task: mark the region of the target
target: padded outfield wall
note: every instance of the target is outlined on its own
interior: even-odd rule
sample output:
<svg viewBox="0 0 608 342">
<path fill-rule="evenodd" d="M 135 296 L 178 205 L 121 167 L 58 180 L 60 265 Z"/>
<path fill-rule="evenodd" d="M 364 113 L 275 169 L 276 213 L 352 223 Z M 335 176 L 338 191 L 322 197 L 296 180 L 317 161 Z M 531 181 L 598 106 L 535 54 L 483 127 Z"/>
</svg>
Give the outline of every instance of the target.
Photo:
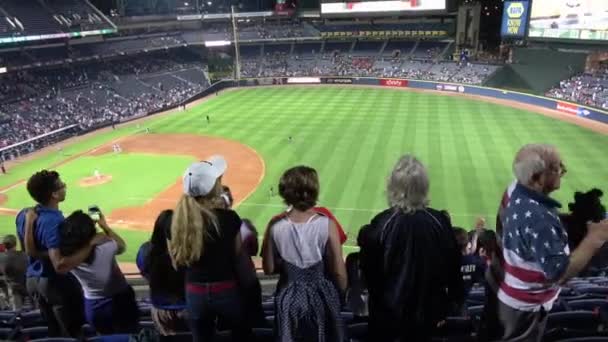
<svg viewBox="0 0 608 342">
<path fill-rule="evenodd" d="M 301 84 L 314 84 L 357 85 L 392 87 L 433 90 L 450 93 L 473 95 L 517 102 L 523 104 L 536 106 L 576 116 L 582 117 L 606 124 L 608 124 L 608 112 L 598 109 L 556 99 L 501 89 L 461 84 L 403 79 L 354 77 L 294 77 L 290 78 L 262 78 L 242 80 L 238 82 L 232 81 L 221 81 L 212 86 L 211 92 L 218 90 L 236 86 L 294 85 Z M 204 92 L 201 97 L 206 96 L 210 92 Z"/>
</svg>

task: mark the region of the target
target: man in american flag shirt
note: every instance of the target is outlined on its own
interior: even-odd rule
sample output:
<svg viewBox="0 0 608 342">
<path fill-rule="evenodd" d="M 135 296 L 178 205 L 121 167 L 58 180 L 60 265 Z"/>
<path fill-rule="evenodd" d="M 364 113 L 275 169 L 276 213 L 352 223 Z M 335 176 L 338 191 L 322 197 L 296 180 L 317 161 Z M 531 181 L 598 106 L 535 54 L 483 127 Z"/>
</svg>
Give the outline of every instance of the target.
<svg viewBox="0 0 608 342">
<path fill-rule="evenodd" d="M 559 219 L 557 209 L 562 206 L 548 195 L 560 187 L 561 178 L 566 172 L 557 149 L 551 145 L 531 144 L 521 148 L 514 161 L 513 169 L 517 182 L 510 195 L 501 217 L 503 229 L 502 235 L 504 279 L 500 282 L 498 293 L 498 315 L 504 329 L 502 341 L 541 341 L 544 330 L 547 315 L 560 292 L 559 285 L 575 275 L 583 269 L 595 253 L 608 238 L 608 220 L 588 224 L 588 234 L 578 248 L 570 253 L 566 231 Z"/>
</svg>

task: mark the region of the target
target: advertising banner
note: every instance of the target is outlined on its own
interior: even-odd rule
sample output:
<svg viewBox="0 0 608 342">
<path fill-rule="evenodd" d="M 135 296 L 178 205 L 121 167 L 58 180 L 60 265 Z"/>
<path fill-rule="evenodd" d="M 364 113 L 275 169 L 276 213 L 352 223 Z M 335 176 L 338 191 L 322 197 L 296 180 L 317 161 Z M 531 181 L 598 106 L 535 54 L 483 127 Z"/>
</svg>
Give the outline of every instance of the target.
<svg viewBox="0 0 608 342">
<path fill-rule="evenodd" d="M 317 77 L 293 77 L 287 79 L 287 83 L 292 84 L 314 84 L 321 83 L 321 79 Z"/>
<path fill-rule="evenodd" d="M 465 87 L 461 85 L 451 84 L 437 84 L 436 86 L 436 90 L 443 91 L 455 92 L 464 93 L 465 91 Z"/>
<path fill-rule="evenodd" d="M 353 84 L 353 79 L 351 78 L 326 78 L 325 81 L 325 83 L 330 84 Z"/>
<path fill-rule="evenodd" d="M 381 86 L 398 87 L 407 87 L 409 83 L 408 84 L 408 80 L 390 79 L 380 79 L 380 84 Z"/>
<path fill-rule="evenodd" d="M 505 1 L 502 21 L 501 32 L 501 37 L 523 38 L 525 35 L 527 24 L 529 3 L 526 1 Z"/>
<path fill-rule="evenodd" d="M 530 24 L 529 37 L 538 38 L 569 39 L 596 40 L 608 40 L 608 1 L 604 0 L 533 0 L 530 12 Z"/>
<path fill-rule="evenodd" d="M 578 106 L 570 103 L 560 102 L 562 101 L 557 101 L 556 104 L 556 109 L 561 112 L 569 114 L 576 115 L 578 114 L 579 108 Z"/>
<path fill-rule="evenodd" d="M 421 1 L 417 0 L 373 0 L 361 1 L 339 0 L 323 0 L 321 3 L 321 14 L 361 14 L 389 12 L 412 12 L 446 10 L 446 0 L 425 0 Z"/>
</svg>

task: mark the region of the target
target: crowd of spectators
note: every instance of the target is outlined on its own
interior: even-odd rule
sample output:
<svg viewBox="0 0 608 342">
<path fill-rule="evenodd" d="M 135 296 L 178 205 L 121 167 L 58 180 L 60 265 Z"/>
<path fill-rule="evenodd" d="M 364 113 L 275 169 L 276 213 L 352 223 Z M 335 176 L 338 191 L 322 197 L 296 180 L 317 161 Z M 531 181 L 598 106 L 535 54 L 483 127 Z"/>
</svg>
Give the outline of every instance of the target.
<svg viewBox="0 0 608 342">
<path fill-rule="evenodd" d="M 353 56 L 347 53 L 335 52 L 319 54 L 297 54 L 291 55 L 284 52 L 267 53 L 264 57 L 244 56 L 241 61 L 241 72 L 243 77 L 279 77 L 286 76 L 290 77 L 305 76 L 347 76 L 370 77 L 387 77 L 416 79 L 445 82 L 452 82 L 481 85 L 487 77 L 497 70 L 499 66 L 486 64 L 458 63 L 445 61 L 417 60 L 406 58 L 393 58 L 373 56 Z"/>
<path fill-rule="evenodd" d="M 593 72 L 576 75 L 567 80 L 560 81 L 559 86 L 551 89 L 546 93 L 546 96 L 565 100 L 603 109 L 608 109 L 608 64 L 603 64 L 599 69 Z"/>
<path fill-rule="evenodd" d="M 257 229 L 232 209 L 233 197 L 221 178 L 228 168 L 225 158 L 216 155 L 190 165 L 183 176 L 183 193 L 173 208 L 159 212 L 150 241 L 138 248 L 137 267 L 149 282 L 152 307 L 150 313 L 156 332 L 163 337 L 184 333 L 195 342 L 212 340 L 217 330 L 231 331 L 234 341 L 269 340 L 279 335 L 281 341 L 379 341 L 430 341 L 434 337 L 473 342 L 475 330 L 479 341 L 538 341 L 556 332 L 545 327 L 555 325 L 552 316 L 559 308 L 563 283 L 575 286 L 571 279 L 592 267 L 607 268 L 604 243 L 608 240 L 608 222 L 599 189 L 575 194 L 575 201 L 569 205 L 570 213 L 558 215 L 559 204 L 549 196 L 559 188 L 567 170 L 558 150 L 552 145 L 528 144 L 519 149 L 512 164 L 514 181 L 504 191 L 496 218 L 496 232 L 487 229 L 485 218 L 478 218 L 471 232 L 452 225 L 449 211 L 429 207 L 428 195 L 431 181 L 426 167 L 413 155 L 403 155 L 396 163 L 386 182 L 387 207 L 376 214 L 359 230 L 357 241 L 360 250 L 343 259 L 342 246 L 346 241 L 345 229 L 328 208 L 318 206 L 321 179 L 314 168 L 299 165 L 286 170 L 278 181 L 278 194 L 288 208 L 269 219 L 260 251 L 264 273 L 279 276 L 270 307 L 262 305 L 261 287 L 251 257 L 258 254 Z M 11 307 L 35 304 L 44 314 L 48 336 L 82 337 L 84 322 L 100 334 L 138 334 L 140 317 L 134 293 L 115 261 L 128 247 L 117 232 L 111 229 L 100 210 L 90 216 L 78 210 L 64 218 L 59 210 L 68 193 L 58 172 L 44 170 L 31 175 L 26 187 L 36 205 L 18 212 L 15 230 L 24 252 L 16 252 L 17 238 L 8 235 L 3 242 L 8 251 L 0 254 L 0 266 Z M 605 334 L 598 325 L 605 308 L 597 307 L 598 313 L 586 311 L 590 320 L 569 334 Z M 468 316 L 474 310 L 469 301 L 481 301 L 482 310 L 475 329 Z M 451 325 L 460 320 L 469 324 Z"/>
<path fill-rule="evenodd" d="M 0 147 L 11 145 L 62 128 L 75 124 L 82 130 L 139 116 L 168 107 L 177 105 L 197 93 L 206 88 L 209 84 L 201 64 L 186 53 L 160 53 L 150 55 L 145 58 L 126 58 L 117 63 L 112 61 L 67 68 L 4 74 L 0 88 L 0 113 L 4 114 L 0 123 Z M 196 77 L 180 78 L 179 72 L 188 71 Z"/>
</svg>

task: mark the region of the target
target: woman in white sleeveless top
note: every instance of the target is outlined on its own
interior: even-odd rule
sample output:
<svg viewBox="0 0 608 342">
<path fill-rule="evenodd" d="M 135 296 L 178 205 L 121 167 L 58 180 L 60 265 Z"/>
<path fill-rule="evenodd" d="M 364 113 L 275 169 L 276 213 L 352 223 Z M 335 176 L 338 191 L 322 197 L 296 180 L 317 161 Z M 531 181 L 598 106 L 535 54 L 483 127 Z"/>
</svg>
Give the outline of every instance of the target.
<svg viewBox="0 0 608 342">
<path fill-rule="evenodd" d="M 317 174 L 314 169 L 302 165 L 286 171 L 281 178 L 278 192 L 290 208 L 287 213 L 270 223 L 264 238 L 263 251 L 263 266 L 266 274 L 280 273 L 281 277 L 275 298 L 276 320 L 276 336 L 279 341 L 342 341 L 344 336 L 342 323 L 340 319 L 340 296 L 338 289 L 343 292 L 346 287 L 346 273 L 341 250 L 337 228 L 332 221 L 312 210 L 318 198 L 319 186 Z M 332 279 L 326 278 L 327 273 Z M 329 272 L 325 272 L 326 266 Z"/>
</svg>

